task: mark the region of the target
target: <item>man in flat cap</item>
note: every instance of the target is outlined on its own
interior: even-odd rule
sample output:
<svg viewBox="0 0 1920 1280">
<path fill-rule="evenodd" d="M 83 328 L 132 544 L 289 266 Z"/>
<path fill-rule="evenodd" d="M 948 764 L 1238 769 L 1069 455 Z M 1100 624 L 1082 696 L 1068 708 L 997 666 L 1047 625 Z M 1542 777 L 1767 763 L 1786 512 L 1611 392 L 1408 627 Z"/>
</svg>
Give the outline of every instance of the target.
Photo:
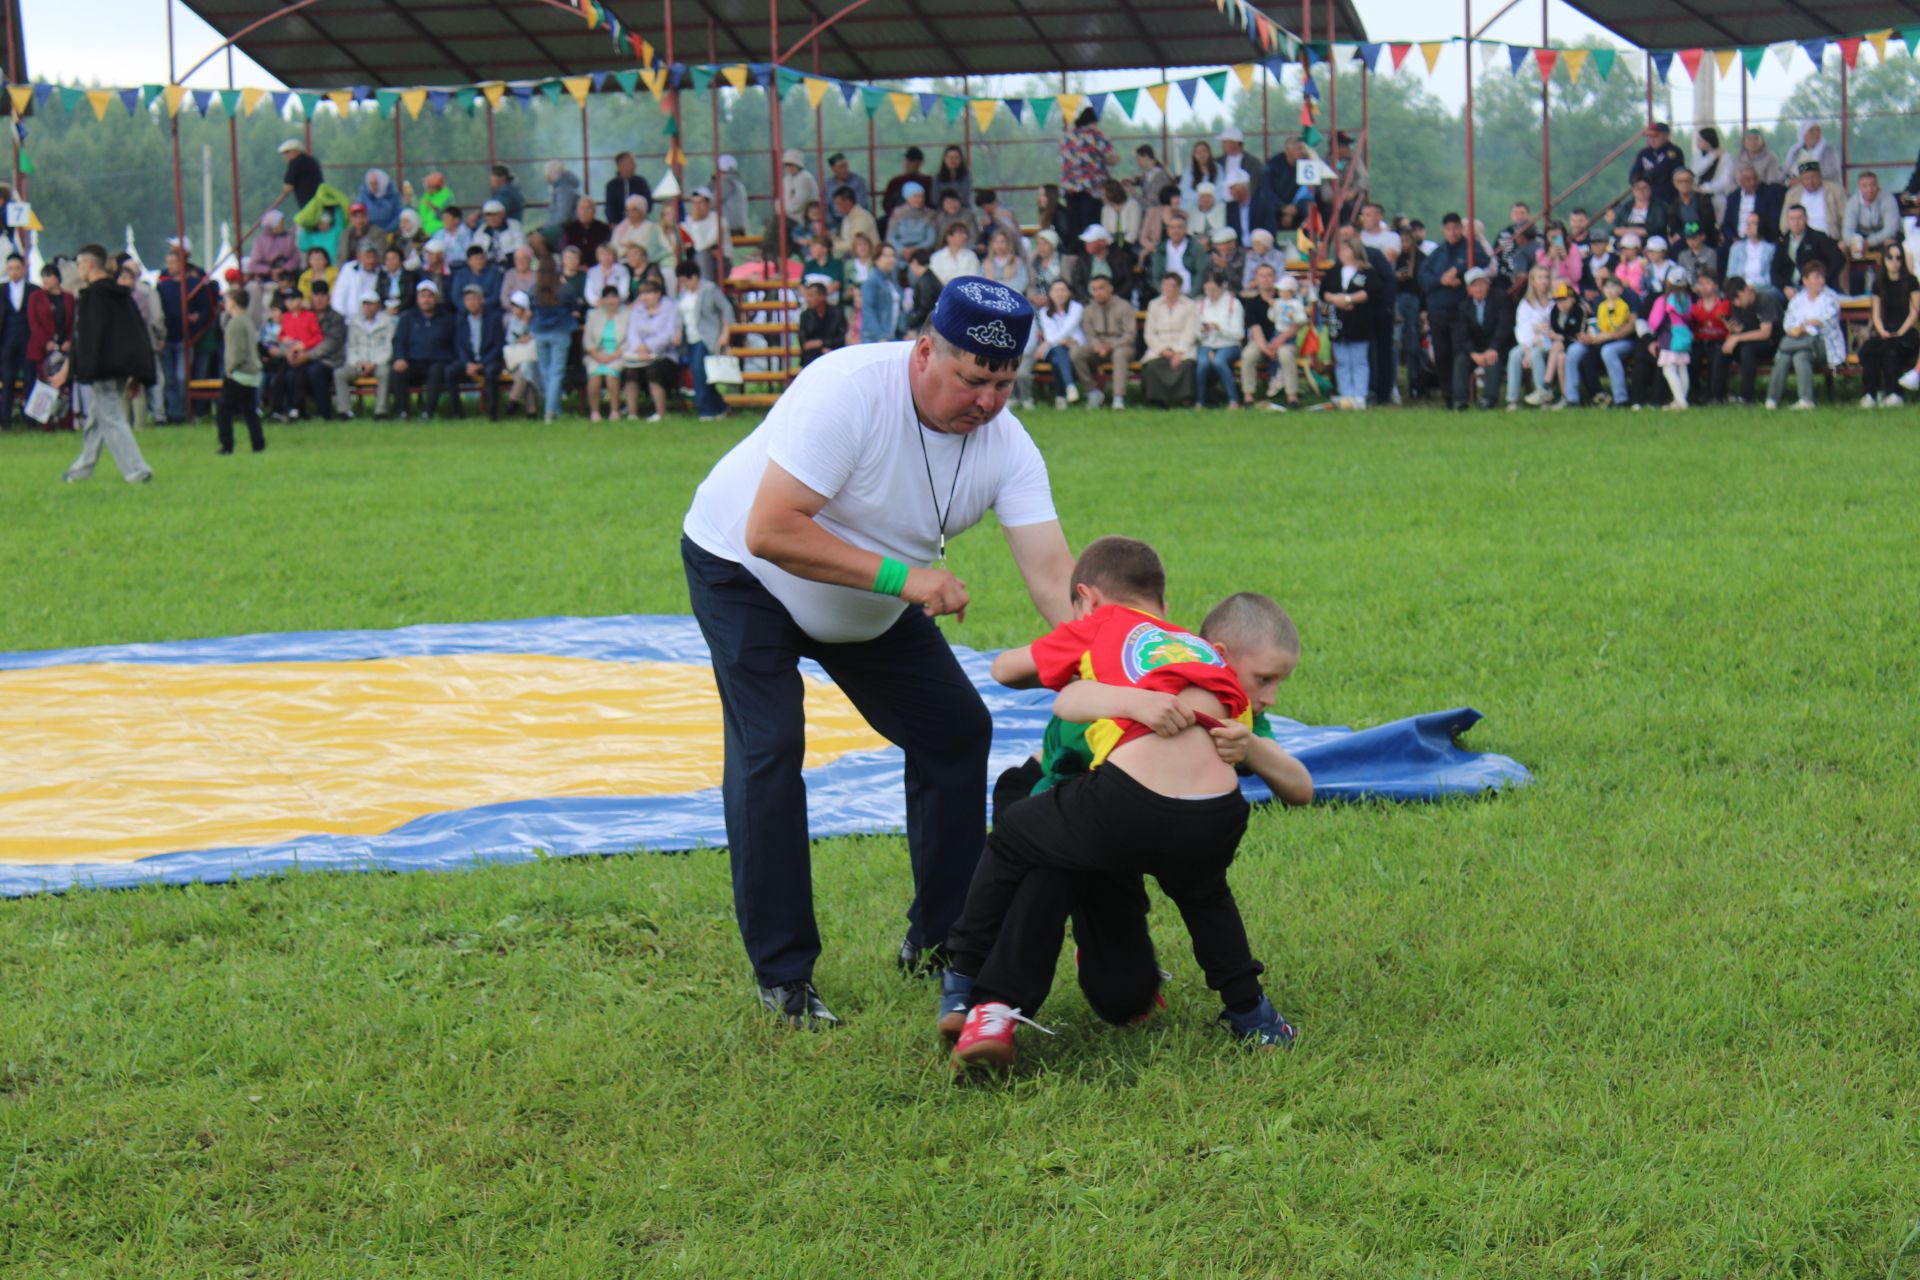
<svg viewBox="0 0 1920 1280">
<path fill-rule="evenodd" d="M 827 353 L 803 369 L 756 430 L 718 462 L 698 490 L 683 526 L 682 554 L 693 610 L 710 649 L 725 724 L 724 802 L 737 917 L 763 1005 L 790 1025 L 817 1028 L 837 1022 L 812 982 L 821 943 L 812 908 L 805 784 L 802 658 L 817 662 L 875 729 L 904 750 L 907 832 L 915 891 L 899 961 L 911 973 L 942 968 L 938 945 L 956 919 L 984 842 L 990 718 L 933 619 L 949 613 L 964 621 L 969 590 L 945 565 L 947 544 L 993 509 L 1033 602 L 1050 625 L 1069 617 L 1072 558 L 1054 510 L 1045 462 L 1006 402 L 1035 318 L 1019 292 L 978 276 L 961 276 L 944 285 L 922 335 L 907 341 L 856 345 Z"/>
</svg>

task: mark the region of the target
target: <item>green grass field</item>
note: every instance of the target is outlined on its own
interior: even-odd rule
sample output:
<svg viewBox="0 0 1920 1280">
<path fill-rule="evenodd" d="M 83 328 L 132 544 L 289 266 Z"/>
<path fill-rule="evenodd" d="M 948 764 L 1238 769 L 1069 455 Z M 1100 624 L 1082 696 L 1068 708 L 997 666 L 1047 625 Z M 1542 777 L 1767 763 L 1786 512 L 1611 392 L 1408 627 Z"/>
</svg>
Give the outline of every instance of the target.
<svg viewBox="0 0 1920 1280">
<path fill-rule="evenodd" d="M 1224 1043 L 1173 914 L 1156 911 L 1172 1011 L 1129 1033 L 1099 1026 L 1064 975 L 1011 1084 L 957 1090 L 931 1034 L 931 991 L 893 973 L 909 879 L 901 840 L 837 840 L 815 848 L 824 991 L 849 1023 L 831 1035 L 785 1034 L 752 1008 L 722 854 L 552 861 L 452 875 L 325 875 L 0 902 L 0 1273 L 12 1276 L 815 1276 L 1862 1277 L 1920 1273 L 1920 1070 L 1914 884 L 1920 813 L 1920 417 L 1839 409 L 1814 414 L 1032 414 L 1072 541 L 1124 530 L 1163 548 L 1179 618 L 1240 587 L 1275 593 L 1300 619 L 1306 656 L 1279 709 L 1305 720 L 1363 724 L 1466 702 L 1489 716 L 1468 741 L 1526 761 L 1537 785 L 1492 801 L 1257 814 L 1234 875 L 1272 991 L 1303 1034 L 1293 1055 L 1247 1056 Z M 60 485 L 72 438 L 0 437 L 0 649 L 286 630 L 686 608 L 675 531 L 696 480 L 748 424 L 594 427 L 562 424 L 281 427 L 262 457 L 214 458 L 211 428 L 146 433 L 156 483 Z M 976 599 L 955 641 L 986 648 L 1029 639 L 1037 625 L 997 536 L 979 530 L 953 554 Z"/>
</svg>

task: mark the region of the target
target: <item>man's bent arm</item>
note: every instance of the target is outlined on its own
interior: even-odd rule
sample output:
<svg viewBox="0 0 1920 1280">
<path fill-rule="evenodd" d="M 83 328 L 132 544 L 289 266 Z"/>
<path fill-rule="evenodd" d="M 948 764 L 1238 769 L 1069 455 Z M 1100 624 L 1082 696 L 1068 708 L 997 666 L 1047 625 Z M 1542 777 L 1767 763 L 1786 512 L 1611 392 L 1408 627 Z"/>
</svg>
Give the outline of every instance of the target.
<svg viewBox="0 0 1920 1280">
<path fill-rule="evenodd" d="M 1004 528 L 1004 533 L 1014 559 L 1036 608 L 1051 625 L 1058 625 L 1072 619 L 1072 594 L 1070 582 L 1074 559 L 1058 519 L 1031 525 Z"/>
</svg>

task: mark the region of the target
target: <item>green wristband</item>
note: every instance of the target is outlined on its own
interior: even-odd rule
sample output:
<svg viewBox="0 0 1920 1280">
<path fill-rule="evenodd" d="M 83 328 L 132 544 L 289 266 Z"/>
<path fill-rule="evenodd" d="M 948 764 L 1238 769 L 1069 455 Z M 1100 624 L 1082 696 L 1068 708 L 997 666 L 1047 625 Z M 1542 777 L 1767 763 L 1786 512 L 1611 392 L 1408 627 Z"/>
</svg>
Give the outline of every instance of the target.
<svg viewBox="0 0 1920 1280">
<path fill-rule="evenodd" d="M 904 562 L 892 557 L 883 557 L 872 588 L 875 593 L 898 597 L 904 589 L 908 578 L 909 568 Z"/>
</svg>

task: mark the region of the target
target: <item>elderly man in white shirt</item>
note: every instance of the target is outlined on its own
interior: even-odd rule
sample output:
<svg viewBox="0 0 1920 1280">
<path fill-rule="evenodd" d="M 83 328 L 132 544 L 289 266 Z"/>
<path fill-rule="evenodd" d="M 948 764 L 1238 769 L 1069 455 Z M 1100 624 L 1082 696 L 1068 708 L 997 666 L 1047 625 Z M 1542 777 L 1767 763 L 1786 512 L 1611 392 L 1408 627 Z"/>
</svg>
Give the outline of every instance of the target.
<svg viewBox="0 0 1920 1280">
<path fill-rule="evenodd" d="M 1796 374 L 1799 397 L 1794 409 L 1813 410 L 1816 367 L 1831 369 L 1843 366 L 1846 356 L 1846 334 L 1840 311 L 1838 294 L 1826 287 L 1825 267 L 1817 261 L 1810 261 L 1801 269 L 1801 287 L 1787 306 L 1783 324 L 1785 336 L 1775 354 L 1766 403 L 1766 409 L 1778 409 L 1790 365 Z"/>
<path fill-rule="evenodd" d="M 1902 226 L 1898 203 L 1893 195 L 1883 189 L 1875 172 L 1868 171 L 1859 176 L 1856 193 L 1849 198 L 1844 213 L 1842 242 L 1854 258 L 1863 258 L 1901 236 Z"/>
<path fill-rule="evenodd" d="M 1219 198 L 1216 186 L 1211 182 L 1200 182 L 1195 189 L 1195 207 L 1187 213 L 1189 232 L 1204 243 L 1211 241 L 1214 232 L 1227 225 L 1227 213 L 1225 205 Z"/>
</svg>

